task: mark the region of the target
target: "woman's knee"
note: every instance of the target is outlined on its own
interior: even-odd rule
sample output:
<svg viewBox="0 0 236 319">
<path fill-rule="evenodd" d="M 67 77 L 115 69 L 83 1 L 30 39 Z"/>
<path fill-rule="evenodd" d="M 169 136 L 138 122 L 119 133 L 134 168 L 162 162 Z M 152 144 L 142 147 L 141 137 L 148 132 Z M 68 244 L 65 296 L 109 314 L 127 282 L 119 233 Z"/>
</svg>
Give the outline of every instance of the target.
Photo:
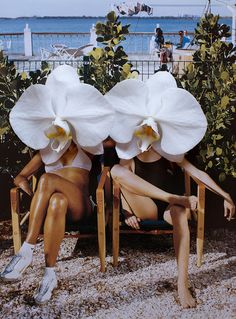
<svg viewBox="0 0 236 319">
<path fill-rule="evenodd" d="M 55 217 L 59 215 L 57 214 L 66 214 L 68 206 L 68 201 L 65 195 L 61 193 L 54 193 L 51 197 L 49 203 L 49 208 L 48 213 L 55 216 Z"/>
<path fill-rule="evenodd" d="M 118 181 L 122 181 L 123 177 L 124 179 L 126 175 L 126 169 L 122 166 L 118 164 L 117 164 L 113 166 L 111 170 L 111 175 L 113 179 Z"/>
<path fill-rule="evenodd" d="M 44 173 L 40 178 L 38 185 L 38 186 L 37 190 L 40 191 L 44 191 L 42 192 L 48 191 L 53 188 L 53 183 L 54 185 L 53 181 L 54 177 L 53 174 L 48 173 Z"/>
</svg>

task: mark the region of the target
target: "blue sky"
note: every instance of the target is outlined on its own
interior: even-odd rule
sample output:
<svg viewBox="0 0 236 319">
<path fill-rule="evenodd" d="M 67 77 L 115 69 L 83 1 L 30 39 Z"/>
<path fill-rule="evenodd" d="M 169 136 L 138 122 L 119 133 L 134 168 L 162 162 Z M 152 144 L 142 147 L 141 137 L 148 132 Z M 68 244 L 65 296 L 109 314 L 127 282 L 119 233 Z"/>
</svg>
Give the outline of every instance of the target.
<svg viewBox="0 0 236 319">
<path fill-rule="evenodd" d="M 62 0 L 0 0 L 0 8 L 1 6 L 0 15 L 2 17 L 8 17 L 31 16 L 37 15 L 38 16 L 76 16 L 89 15 L 94 16 L 99 15 L 104 16 L 109 11 L 111 4 L 119 4 L 124 1 L 114 0 Z M 207 0 L 191 0 L 193 1 L 185 0 L 141 0 L 138 2 L 144 3 L 148 5 L 155 4 L 154 11 L 154 15 L 170 15 L 177 16 L 183 14 L 201 15 Z M 214 0 L 212 3 L 212 12 L 225 16 L 226 15 L 231 16 L 228 10 L 225 6 Z M 196 5 L 204 5 L 201 7 L 187 6 L 190 3 Z M 178 6 L 180 4 L 186 4 L 186 7 Z M 125 2 L 134 3 L 136 2 L 129 0 Z M 171 5 L 172 3 L 173 7 L 162 5 Z M 218 7 L 213 5 L 218 4 Z M 235 1 L 231 1 L 233 4 Z"/>
</svg>

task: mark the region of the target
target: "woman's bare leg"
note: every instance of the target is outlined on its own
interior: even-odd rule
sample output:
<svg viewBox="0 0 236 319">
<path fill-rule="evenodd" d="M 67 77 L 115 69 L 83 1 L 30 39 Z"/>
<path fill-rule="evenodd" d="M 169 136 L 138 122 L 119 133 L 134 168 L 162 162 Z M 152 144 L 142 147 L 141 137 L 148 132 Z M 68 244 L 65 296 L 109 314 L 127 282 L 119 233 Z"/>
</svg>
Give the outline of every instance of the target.
<svg viewBox="0 0 236 319">
<path fill-rule="evenodd" d="M 46 267 L 54 267 L 55 265 L 61 243 L 64 237 L 66 220 L 66 215 L 68 207 L 68 201 L 65 195 L 61 193 L 55 193 L 51 196 L 44 225 L 44 250 Z"/>
<path fill-rule="evenodd" d="M 68 210 L 71 219 L 77 221 L 82 218 L 85 211 L 89 212 L 91 209 L 89 202 L 89 200 L 77 186 L 61 177 L 54 174 L 47 173 L 42 176 L 39 182 L 38 188 L 33 200 L 31 207 L 31 214 L 28 234 L 27 235 L 26 242 L 33 244 L 35 244 L 39 234 L 41 227 L 44 221 L 44 235 L 45 255 L 46 265 L 52 267 L 55 263 L 59 248 L 64 235 L 66 214 Z"/>
<path fill-rule="evenodd" d="M 130 206 L 138 217 L 148 219 L 156 213 L 152 208 L 155 204 L 149 197 L 168 202 L 172 205 L 169 211 L 165 212 L 164 219 L 173 225 L 174 231 L 173 238 L 174 236 L 174 244 L 178 267 L 178 291 L 181 305 L 186 308 L 195 306 L 195 302 L 188 288 L 188 265 L 190 241 L 190 238 L 187 219 L 187 212 L 186 208 L 196 209 L 197 200 L 195 196 L 181 196 L 175 195 L 165 192 L 139 177 L 126 168 L 120 165 L 115 165 L 111 172 L 113 178 L 119 185 L 129 204 L 130 205 L 125 204 L 125 208 L 130 211 L 129 205 Z M 148 198 L 152 203 L 148 202 Z"/>
<path fill-rule="evenodd" d="M 181 196 L 173 194 L 166 192 L 159 188 L 146 181 L 130 171 L 130 170 L 118 164 L 112 167 L 111 173 L 112 177 L 122 188 L 131 193 L 138 195 L 147 197 L 161 200 L 169 203 L 183 206 L 187 208 L 196 209 L 196 200 L 194 196 Z"/>
<path fill-rule="evenodd" d="M 183 308 L 189 308 L 195 306 L 195 301 L 190 292 L 188 286 L 189 286 L 188 279 L 188 266 L 189 258 L 190 240 L 190 236 L 189 232 L 187 210 L 183 207 L 174 205 L 170 207 L 164 214 L 164 219 L 169 223 L 173 225 L 173 236 L 175 252 L 177 261 L 178 273 L 178 293 L 181 304 Z"/>
</svg>

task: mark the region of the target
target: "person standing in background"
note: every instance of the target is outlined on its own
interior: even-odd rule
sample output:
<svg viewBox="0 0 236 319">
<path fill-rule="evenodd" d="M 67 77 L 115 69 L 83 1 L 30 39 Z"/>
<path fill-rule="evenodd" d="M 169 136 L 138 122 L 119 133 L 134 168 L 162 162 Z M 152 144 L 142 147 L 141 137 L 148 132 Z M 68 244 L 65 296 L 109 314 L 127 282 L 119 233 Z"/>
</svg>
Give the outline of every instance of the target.
<svg viewBox="0 0 236 319">
<path fill-rule="evenodd" d="M 164 38 L 162 29 L 159 27 L 157 27 L 155 31 L 156 32 L 155 37 L 155 48 L 157 49 L 161 49 L 164 44 Z"/>
</svg>

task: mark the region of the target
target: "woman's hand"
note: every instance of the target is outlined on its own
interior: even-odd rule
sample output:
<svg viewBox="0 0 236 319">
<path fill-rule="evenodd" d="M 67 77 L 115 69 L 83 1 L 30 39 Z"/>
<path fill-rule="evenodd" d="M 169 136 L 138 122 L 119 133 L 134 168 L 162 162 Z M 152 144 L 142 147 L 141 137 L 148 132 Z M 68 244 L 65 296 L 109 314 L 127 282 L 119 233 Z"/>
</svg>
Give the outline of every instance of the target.
<svg viewBox="0 0 236 319">
<path fill-rule="evenodd" d="M 230 196 L 228 197 L 230 198 L 225 199 L 224 202 L 224 215 L 227 219 L 229 222 L 232 218 L 233 219 L 235 218 L 233 217 L 235 213 L 235 206 Z"/>
<path fill-rule="evenodd" d="M 14 184 L 18 187 L 19 187 L 30 196 L 34 195 L 33 194 L 33 193 L 30 187 L 28 179 L 24 176 L 19 174 L 19 176 L 18 174 L 14 180 Z"/>
<path fill-rule="evenodd" d="M 140 229 L 139 222 L 141 221 L 140 218 L 139 218 L 134 215 L 131 216 L 125 219 L 125 223 L 129 226 L 135 229 Z"/>
</svg>

